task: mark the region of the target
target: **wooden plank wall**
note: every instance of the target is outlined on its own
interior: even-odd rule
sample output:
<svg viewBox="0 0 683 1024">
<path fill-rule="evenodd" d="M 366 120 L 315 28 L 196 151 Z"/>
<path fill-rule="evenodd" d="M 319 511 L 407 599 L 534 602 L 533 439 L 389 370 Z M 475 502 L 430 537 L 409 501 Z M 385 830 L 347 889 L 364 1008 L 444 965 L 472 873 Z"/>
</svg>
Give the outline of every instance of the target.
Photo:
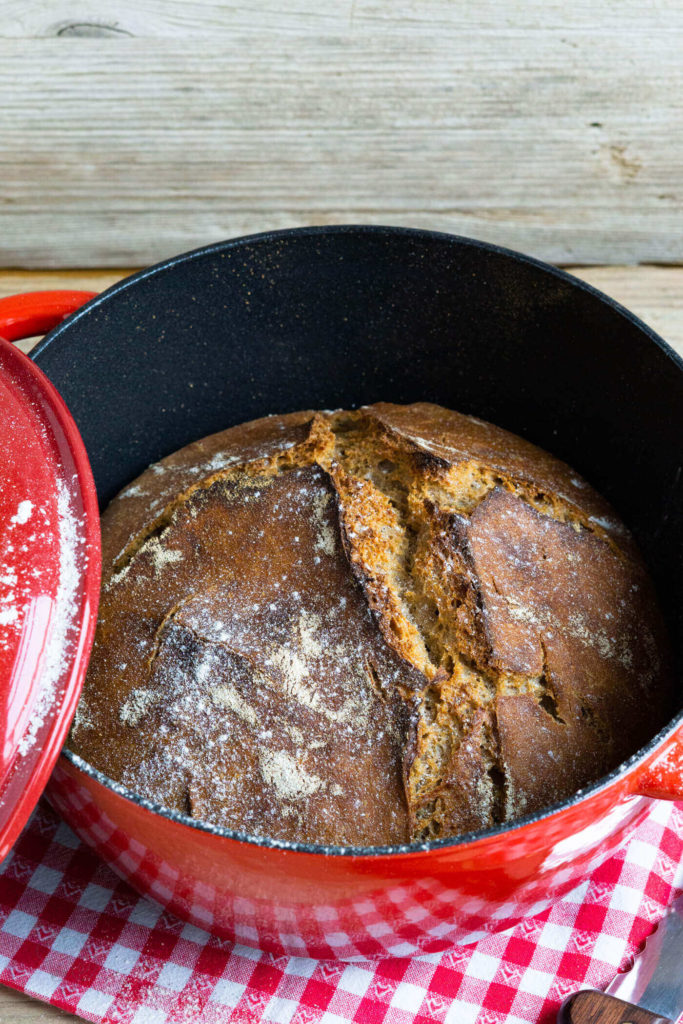
<svg viewBox="0 0 683 1024">
<path fill-rule="evenodd" d="M 420 0 L 3 0 L 0 6 L 0 267 L 110 267 L 145 264 L 206 242 L 273 227 L 336 222 L 397 223 L 443 229 L 499 242 L 563 264 L 683 262 L 683 3 L 672 0 Z"/>
</svg>

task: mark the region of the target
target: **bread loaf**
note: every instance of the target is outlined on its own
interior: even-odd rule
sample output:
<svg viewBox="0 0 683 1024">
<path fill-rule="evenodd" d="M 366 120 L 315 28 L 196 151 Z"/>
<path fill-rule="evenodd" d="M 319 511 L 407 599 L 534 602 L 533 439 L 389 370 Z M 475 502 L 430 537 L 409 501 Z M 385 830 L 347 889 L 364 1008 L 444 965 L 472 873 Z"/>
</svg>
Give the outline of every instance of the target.
<svg viewBox="0 0 683 1024">
<path fill-rule="evenodd" d="M 381 403 L 352 412 L 305 412 L 255 421 L 196 442 L 151 467 L 114 500 L 103 516 L 103 589 L 94 651 L 70 740 L 71 750 L 142 796 L 207 822 L 285 841 L 361 846 L 395 844 L 449 836 L 506 822 L 565 798 L 610 770 L 647 741 L 667 718 L 670 686 L 666 641 L 649 580 L 631 537 L 604 500 L 570 468 L 524 440 L 485 422 L 425 403 L 404 406 Z"/>
</svg>

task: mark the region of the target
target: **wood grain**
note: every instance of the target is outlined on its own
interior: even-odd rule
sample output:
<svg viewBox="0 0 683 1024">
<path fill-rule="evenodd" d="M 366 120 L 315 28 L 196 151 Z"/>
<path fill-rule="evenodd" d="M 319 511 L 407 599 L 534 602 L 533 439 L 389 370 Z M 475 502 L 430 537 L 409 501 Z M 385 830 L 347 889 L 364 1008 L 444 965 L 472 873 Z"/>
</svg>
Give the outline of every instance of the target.
<svg viewBox="0 0 683 1024">
<path fill-rule="evenodd" d="M 683 355 L 683 268 L 598 266 L 569 268 L 576 274 L 617 299 L 653 326 Z M 12 271 L 0 271 L 0 297 L 24 291 L 66 288 L 99 291 L 132 271 L 111 269 L 107 270 L 49 271 L 32 272 Z M 49 1024 L 60 1021 L 73 1020 L 71 1016 L 9 989 L 0 988 L 0 1024 Z M 30 16 L 32 5 L 27 2 L 26 9 Z M 29 341 L 23 347 L 32 347 Z"/>
<path fill-rule="evenodd" d="M 674 1024 L 670 1019 L 656 1015 L 633 1004 L 596 991 L 581 991 L 567 1000 L 563 1005 L 558 1016 L 558 1024 Z"/>
<path fill-rule="evenodd" d="M 0 988 L 0 1024 L 52 1024 L 52 1022 L 72 1022 L 76 1021 L 74 1016 L 51 1006 L 40 1003 L 16 991 L 5 988 Z"/>
<path fill-rule="evenodd" d="M 449 230 L 500 242 L 560 263 L 683 262 L 683 6 L 675 0 L 644 4 L 639 0 L 531 0 L 527 4 L 489 0 L 345 0 L 333 5 L 311 0 L 82 0 L 75 9 L 72 0 L 4 0 L 2 21 L 3 57 L 0 67 L 0 259 L 6 266 L 111 266 L 147 263 L 208 241 L 281 226 L 338 222 L 398 223 Z"/>
</svg>

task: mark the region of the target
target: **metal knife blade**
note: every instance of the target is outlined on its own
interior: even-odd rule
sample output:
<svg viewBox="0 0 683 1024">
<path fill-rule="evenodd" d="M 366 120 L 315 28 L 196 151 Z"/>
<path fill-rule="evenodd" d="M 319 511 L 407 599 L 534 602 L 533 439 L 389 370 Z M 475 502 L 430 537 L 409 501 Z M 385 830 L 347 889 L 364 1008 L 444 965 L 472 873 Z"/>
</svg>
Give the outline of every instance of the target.
<svg viewBox="0 0 683 1024">
<path fill-rule="evenodd" d="M 647 939 L 643 951 L 636 955 L 633 966 L 628 972 L 618 975 L 608 987 L 606 993 L 625 1001 L 637 1004 L 646 1009 L 675 1021 L 683 1009 L 683 894 L 671 906 L 653 934 Z"/>
</svg>

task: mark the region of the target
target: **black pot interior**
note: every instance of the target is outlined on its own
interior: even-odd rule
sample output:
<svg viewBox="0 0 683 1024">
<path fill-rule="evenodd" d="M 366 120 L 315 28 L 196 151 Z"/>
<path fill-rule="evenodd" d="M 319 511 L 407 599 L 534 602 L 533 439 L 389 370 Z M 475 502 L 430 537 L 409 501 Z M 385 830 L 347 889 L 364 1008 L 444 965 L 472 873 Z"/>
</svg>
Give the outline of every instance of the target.
<svg viewBox="0 0 683 1024">
<path fill-rule="evenodd" d="M 35 358 L 65 398 L 86 443 L 102 505 L 150 463 L 201 436 L 264 414 L 300 409 L 354 406 L 382 399 L 397 402 L 428 400 L 492 421 L 522 435 L 568 461 L 611 501 L 635 534 L 654 575 L 674 642 L 683 637 L 683 536 L 681 450 L 683 431 L 683 362 L 650 331 L 615 304 L 569 276 L 510 252 L 452 236 L 398 229 L 346 227 L 283 232 L 214 246 L 170 261 L 114 287 L 54 331 L 35 351 Z"/>
</svg>

